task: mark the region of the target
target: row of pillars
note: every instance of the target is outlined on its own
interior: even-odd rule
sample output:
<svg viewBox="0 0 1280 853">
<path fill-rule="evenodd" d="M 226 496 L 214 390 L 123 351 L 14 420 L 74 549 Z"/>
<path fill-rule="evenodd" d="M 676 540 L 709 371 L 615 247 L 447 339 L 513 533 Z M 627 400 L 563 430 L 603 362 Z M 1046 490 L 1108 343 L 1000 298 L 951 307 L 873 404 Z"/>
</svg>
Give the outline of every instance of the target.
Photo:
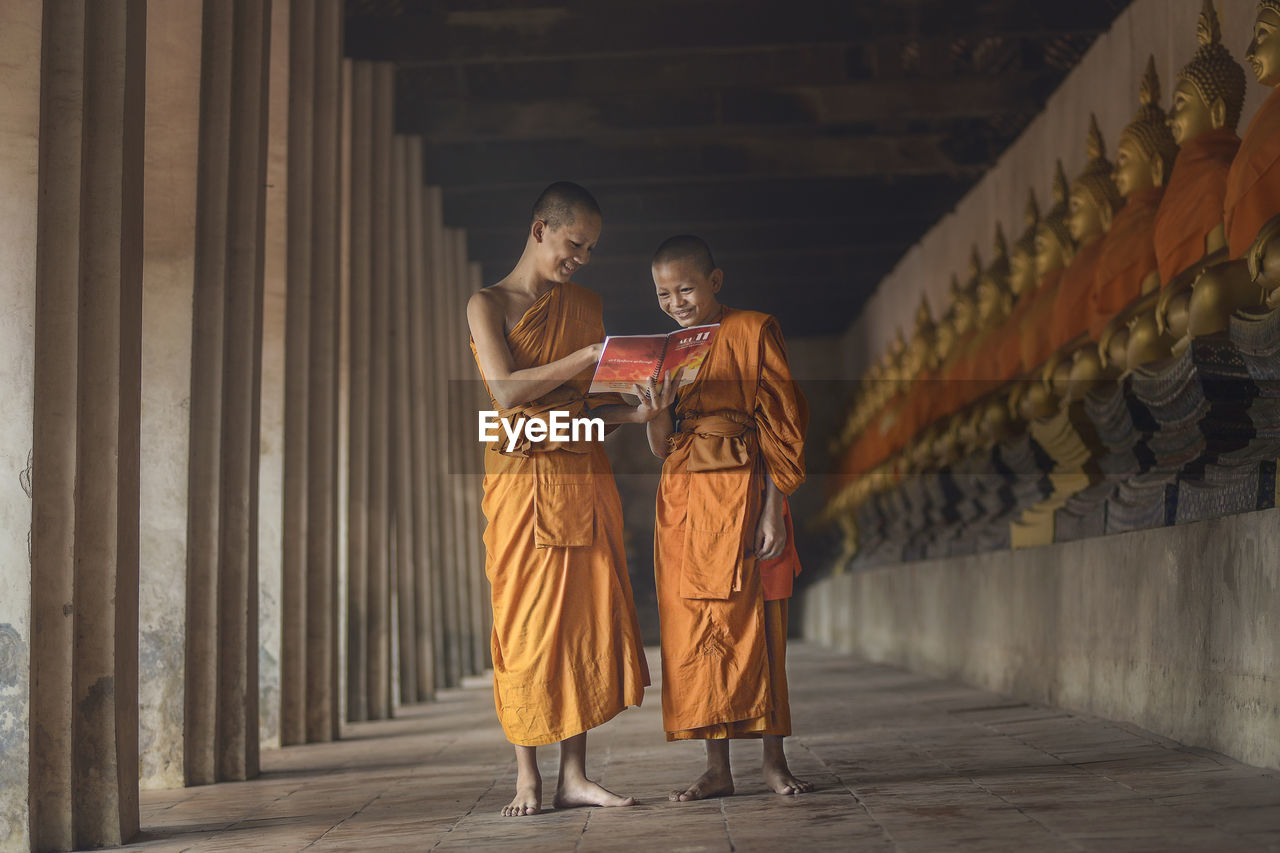
<svg viewBox="0 0 1280 853">
<path fill-rule="evenodd" d="M 489 631 L 474 411 L 483 406 L 463 322 L 465 299 L 481 285 L 479 265 L 468 261 L 465 232 L 444 226 L 440 188 L 426 185 L 422 139 L 394 134 L 392 67 L 342 59 L 342 0 L 7 0 L 0 41 L 0 254 L 0 539 L 0 851 L 59 850 L 124 843 L 139 830 L 138 790 L 251 778 L 259 772 L 260 747 L 333 740 L 345 721 L 384 719 L 487 667 Z"/>
</svg>

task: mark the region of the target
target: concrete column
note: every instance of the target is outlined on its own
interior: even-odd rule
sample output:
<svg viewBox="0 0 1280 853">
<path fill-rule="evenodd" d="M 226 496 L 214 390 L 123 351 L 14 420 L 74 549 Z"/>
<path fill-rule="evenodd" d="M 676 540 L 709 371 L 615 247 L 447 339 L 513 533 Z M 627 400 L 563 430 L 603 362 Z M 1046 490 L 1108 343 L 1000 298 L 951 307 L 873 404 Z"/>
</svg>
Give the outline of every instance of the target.
<svg viewBox="0 0 1280 853">
<path fill-rule="evenodd" d="M 481 446 L 465 432 L 466 423 L 475 423 L 476 413 L 490 405 L 484 388 L 473 365 L 474 360 L 468 349 L 464 354 L 464 372 L 470 369 L 474 378 L 467 383 L 470 391 L 467 410 L 461 415 L 464 422 L 463 439 L 467 446 L 468 482 L 467 503 L 470 526 L 468 541 L 469 566 L 472 594 L 471 598 L 474 629 L 473 654 L 477 671 L 483 671 L 491 667 L 491 645 L 492 615 L 490 586 L 485 571 L 485 553 L 483 541 L 485 522 L 481 507 L 483 492 L 483 463 Z M 469 264 L 468 286 L 464 295 L 464 301 L 484 286 L 482 265 L 472 260 Z"/>
<path fill-rule="evenodd" d="M 232 124 L 228 194 L 227 285 L 224 318 L 221 491 L 218 579 L 218 621 L 217 770 L 219 779 L 246 779 L 258 774 L 258 567 L 257 563 L 258 471 L 264 244 L 264 223 L 271 3 L 267 0 L 236 0 L 231 85 Z"/>
<path fill-rule="evenodd" d="M 389 468 L 395 536 L 395 562 L 393 568 L 396 587 L 397 627 L 398 701 L 402 704 L 414 703 L 418 700 L 416 622 L 415 607 L 417 596 L 415 581 L 418 569 L 413 534 L 416 519 L 414 504 L 414 473 L 411 436 L 413 389 L 410 376 L 411 317 L 409 303 L 409 206 L 410 190 L 408 170 L 409 138 L 397 135 L 392 138 L 391 178 L 392 200 L 391 233 L 392 241 L 390 339 L 392 347 L 391 372 L 391 439 L 389 446 L 394 462 Z"/>
<path fill-rule="evenodd" d="M 200 77 L 200 51 L 192 48 L 201 41 L 201 0 L 174 0 L 148 7 L 145 141 L 144 214 L 142 413 L 141 432 L 145 458 L 140 480 L 139 743 L 141 788 L 171 788 L 183 785 L 183 717 L 188 485 L 192 327 Z"/>
<path fill-rule="evenodd" d="M 446 432 L 449 383 L 444 361 L 447 314 L 444 302 L 446 266 L 441 187 L 429 186 L 423 189 L 424 246 L 427 287 L 424 300 L 428 333 L 424 338 L 428 385 L 425 439 L 427 461 L 427 489 L 431 506 L 429 551 L 428 556 L 432 567 L 430 612 L 435 688 L 446 687 L 457 683 L 456 667 L 452 664 L 453 630 L 450 626 L 454 615 L 446 604 L 450 591 L 448 545 L 451 527 L 449 502 L 446 490 L 449 461 Z"/>
<path fill-rule="evenodd" d="M 309 359 L 307 492 L 306 663 L 306 740 L 329 741 L 339 736 L 338 681 L 338 606 L 337 585 L 338 521 L 337 482 L 338 386 L 340 293 L 339 285 L 342 184 L 340 153 L 342 94 L 342 40 L 343 8 L 340 0 L 323 0 L 315 5 L 315 96 L 312 190 L 310 349 Z"/>
<path fill-rule="evenodd" d="M 415 621 L 417 701 L 428 701 L 433 698 L 436 679 L 436 629 L 438 620 L 433 611 L 436 605 L 438 564 L 432 553 L 433 543 L 438 535 L 431 484 L 435 462 L 430 455 L 428 436 L 430 412 L 437 398 L 429 351 L 430 322 L 428 305 L 430 300 L 429 253 L 431 240 L 426 219 L 429 190 L 422 185 L 423 142 L 419 136 L 408 139 L 407 163 L 409 259 L 408 315 L 411 320 L 409 335 L 410 355 L 410 427 L 414 506 L 413 543 L 415 558 Z"/>
<path fill-rule="evenodd" d="M 391 221 L 391 148 L 394 71 L 390 63 L 376 63 L 373 68 L 372 97 L 372 159 L 370 221 L 370 305 L 368 439 L 367 561 L 366 687 L 369 719 L 384 719 L 391 715 L 391 618 L 389 476 L 390 403 Z"/>
<path fill-rule="evenodd" d="M 72 814 L 73 767 L 74 585 L 79 270 L 85 17 L 83 4 L 45 4 L 42 69 L 36 80 L 36 91 L 41 94 L 39 139 L 40 209 L 38 237 L 34 367 L 36 425 L 32 457 L 21 467 L 41 466 L 33 494 L 30 571 L 41 582 L 32 584 L 31 710 L 31 753 L 43 757 L 31 766 L 31 831 L 34 849 L 69 849 L 73 845 Z M 60 243 L 62 251 L 49 251 Z"/>
<path fill-rule="evenodd" d="M 449 229 L 451 240 L 450 308 L 448 316 L 453 326 L 450 336 L 449 364 L 453 388 L 449 432 L 453 472 L 450 478 L 453 505 L 457 508 L 454 514 L 454 540 L 452 558 L 455 564 L 456 600 L 459 616 L 459 638 L 462 674 L 474 674 L 480 671 L 474 658 L 476 626 L 474 622 L 473 593 L 470 571 L 470 548 L 471 526 L 468 507 L 469 480 L 466 461 L 475 428 L 474 418 L 465 418 L 471 384 L 476 370 L 465 360 L 470 358 L 468 343 L 469 333 L 465 324 L 465 292 L 469 275 L 465 229 Z"/>
<path fill-rule="evenodd" d="M 257 483 L 259 501 L 256 525 L 258 540 L 258 737 L 261 748 L 281 747 L 283 642 L 288 630 L 284 613 L 289 536 L 298 495 L 290 493 L 289 476 L 298 472 L 290 466 L 292 445 L 288 440 L 288 395 L 296 366 L 290 363 L 289 301 L 292 297 L 291 224 L 294 212 L 287 208 L 294 185 L 290 141 L 293 126 L 290 108 L 292 101 L 291 45 L 293 20 L 288 2 L 273 3 L 270 19 L 270 46 L 264 226 L 263 321 Z"/>
<path fill-rule="evenodd" d="M 314 3 L 293 1 L 276 3 L 275 15 L 287 14 L 289 25 L 287 52 L 282 58 L 273 43 L 273 64 L 287 62 L 287 95 L 278 103 L 273 92 L 271 121 L 274 132 L 277 121 L 287 125 L 287 167 L 282 176 L 287 183 L 285 270 L 281 292 L 273 295 L 270 285 L 276 277 L 268 275 L 267 308 L 283 300 L 285 317 L 283 334 L 275 346 L 283 345 L 283 488 L 281 560 L 280 732 L 282 745 L 306 743 L 306 579 L 307 517 L 308 405 L 310 346 L 312 170 L 314 91 Z M 264 385 L 264 430 L 267 424 L 268 392 Z M 265 346 L 273 346 L 270 325 Z M 267 375 L 264 359 L 264 383 Z"/>
<path fill-rule="evenodd" d="M 0 91 L 0 185 L 6 189 L 0 195 L 0 389 L 6 404 L 0 408 L 0 469 L 19 473 L 0 488 L 0 852 L 27 853 L 31 848 L 29 802 L 38 795 L 34 780 L 29 780 L 29 758 L 35 733 L 29 729 L 31 644 L 32 566 L 29 544 L 33 516 L 31 481 L 34 411 L 37 212 L 39 189 L 37 178 L 40 158 L 42 3 L 37 0 L 19 0 L 5 4 L 5 24 L 0 29 L 0 76 L 8 82 Z"/>
<path fill-rule="evenodd" d="M 333 645 L 337 650 L 333 664 L 337 717 L 333 722 L 335 738 L 341 721 L 348 718 L 348 668 L 352 659 L 348 649 L 347 609 L 350 544 L 349 539 L 349 521 L 350 515 L 349 486 L 352 458 L 349 450 L 352 415 L 350 406 L 352 353 L 350 344 L 351 320 L 348 308 L 352 303 L 351 287 L 352 267 L 352 169 L 353 62 L 344 58 L 341 62 L 341 105 L 339 121 L 339 220 L 337 287 L 338 336 L 337 363 L 336 487 L 332 496 L 336 538 L 336 589 L 332 605 L 334 638 Z"/>
<path fill-rule="evenodd" d="M 352 65 L 349 186 L 350 197 L 348 323 L 349 331 L 349 351 L 347 383 L 348 411 L 347 553 L 348 567 L 347 596 L 347 720 L 360 721 L 369 719 L 367 692 L 368 511 L 369 475 L 370 328 L 372 159 L 373 65 L 358 61 Z"/>
<path fill-rule="evenodd" d="M 455 229 L 444 227 L 441 233 L 437 285 L 434 289 L 437 302 L 433 315 L 436 323 L 437 365 L 444 393 L 436 431 L 439 444 L 439 457 L 443 462 L 438 487 L 440 491 L 442 511 L 441 561 L 443 581 L 442 588 L 442 607 L 444 620 L 446 663 L 446 686 L 457 686 L 466 672 L 463 656 L 463 609 L 460 603 L 458 545 L 458 525 L 459 507 L 454 485 L 457 469 L 453 413 L 456 408 L 455 367 L 454 349 L 457 319 L 455 291 L 456 275 Z"/>
</svg>

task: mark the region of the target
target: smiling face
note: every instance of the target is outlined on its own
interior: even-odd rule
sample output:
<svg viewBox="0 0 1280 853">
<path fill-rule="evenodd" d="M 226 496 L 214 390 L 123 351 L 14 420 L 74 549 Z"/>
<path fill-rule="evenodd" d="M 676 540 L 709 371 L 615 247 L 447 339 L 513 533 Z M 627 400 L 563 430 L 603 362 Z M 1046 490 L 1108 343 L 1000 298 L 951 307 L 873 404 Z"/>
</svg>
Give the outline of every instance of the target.
<svg viewBox="0 0 1280 853">
<path fill-rule="evenodd" d="M 1258 15 L 1254 26 L 1253 37 L 1247 48 L 1246 60 L 1252 68 L 1259 83 L 1273 88 L 1280 85 L 1280 15 L 1270 9 L 1263 9 Z"/>
<path fill-rule="evenodd" d="M 682 258 L 663 261 L 653 265 L 651 269 L 660 308 L 684 328 L 712 323 L 721 309 L 716 297 L 721 287 L 723 275 L 721 269 L 713 269 L 709 274 L 703 273 L 692 259 Z"/>
<path fill-rule="evenodd" d="M 602 218 L 597 214 L 580 211 L 574 218 L 554 230 L 544 220 L 538 220 L 533 223 L 531 234 L 535 244 L 538 270 L 545 280 L 564 283 L 569 281 L 576 270 L 587 264 L 598 241 L 602 228 Z"/>
</svg>

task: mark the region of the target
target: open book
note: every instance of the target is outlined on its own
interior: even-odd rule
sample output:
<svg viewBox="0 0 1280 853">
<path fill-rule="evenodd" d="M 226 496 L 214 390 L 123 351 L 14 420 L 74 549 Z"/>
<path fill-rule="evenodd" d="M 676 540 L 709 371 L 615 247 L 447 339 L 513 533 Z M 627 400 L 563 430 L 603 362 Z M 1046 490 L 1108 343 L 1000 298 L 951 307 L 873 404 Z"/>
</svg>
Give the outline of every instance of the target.
<svg viewBox="0 0 1280 853">
<path fill-rule="evenodd" d="M 636 336 L 610 336 L 606 338 L 604 348 L 590 387 L 590 393 L 618 392 L 634 396 L 634 385 L 643 385 L 651 379 L 658 381 L 684 367 L 681 386 L 691 383 L 696 377 L 711 346 L 718 324 L 679 329 L 668 334 Z"/>
</svg>

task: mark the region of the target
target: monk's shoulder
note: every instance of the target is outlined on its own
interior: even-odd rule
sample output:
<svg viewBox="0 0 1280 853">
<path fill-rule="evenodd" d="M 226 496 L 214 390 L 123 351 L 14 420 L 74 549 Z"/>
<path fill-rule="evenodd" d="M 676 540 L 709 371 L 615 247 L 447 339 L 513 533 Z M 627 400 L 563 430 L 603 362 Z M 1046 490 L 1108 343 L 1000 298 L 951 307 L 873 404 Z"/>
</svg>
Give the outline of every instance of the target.
<svg viewBox="0 0 1280 853">
<path fill-rule="evenodd" d="M 598 313 L 602 312 L 603 303 L 600 295 L 589 289 L 572 282 L 567 282 L 560 285 L 563 289 L 564 298 L 569 303 L 580 307 L 584 312 L 593 313 Z"/>
<path fill-rule="evenodd" d="M 776 332 L 779 328 L 776 318 L 772 315 L 761 312 L 749 310 L 735 309 L 726 314 L 721 324 L 725 331 L 753 342 L 758 341 L 767 329 Z"/>
</svg>

